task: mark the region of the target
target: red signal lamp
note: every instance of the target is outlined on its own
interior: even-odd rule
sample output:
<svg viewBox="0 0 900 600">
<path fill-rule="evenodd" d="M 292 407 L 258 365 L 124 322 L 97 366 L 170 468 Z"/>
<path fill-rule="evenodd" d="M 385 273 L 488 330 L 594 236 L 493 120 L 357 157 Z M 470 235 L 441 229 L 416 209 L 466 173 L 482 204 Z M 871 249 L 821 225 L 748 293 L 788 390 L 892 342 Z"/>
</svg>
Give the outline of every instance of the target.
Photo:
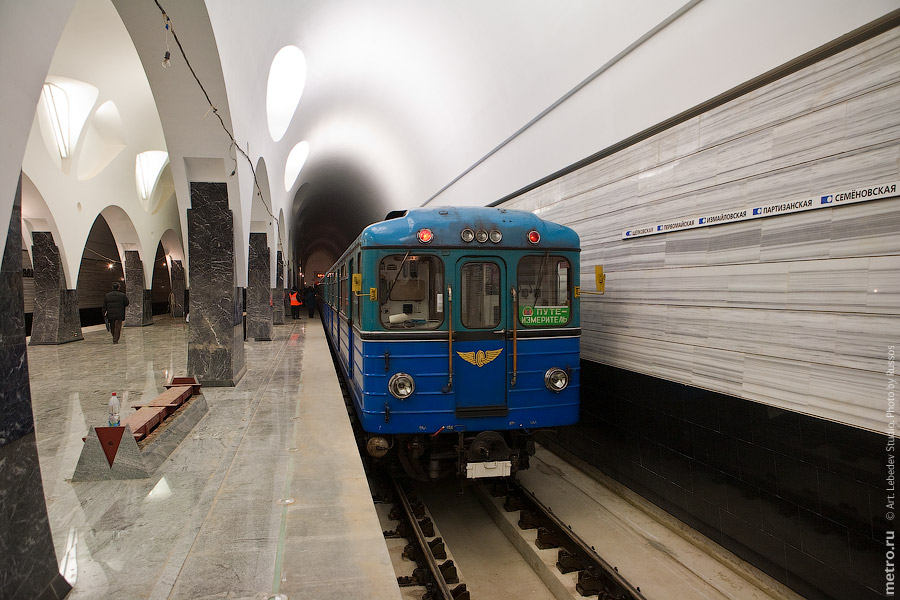
<svg viewBox="0 0 900 600">
<path fill-rule="evenodd" d="M 417 233 L 417 237 L 420 243 L 426 244 L 431 242 L 434 236 L 433 231 L 427 228 L 422 228 Z"/>
<path fill-rule="evenodd" d="M 541 237 L 539 232 L 535 230 L 532 230 L 527 234 L 528 240 L 531 244 L 539 244 Z"/>
</svg>

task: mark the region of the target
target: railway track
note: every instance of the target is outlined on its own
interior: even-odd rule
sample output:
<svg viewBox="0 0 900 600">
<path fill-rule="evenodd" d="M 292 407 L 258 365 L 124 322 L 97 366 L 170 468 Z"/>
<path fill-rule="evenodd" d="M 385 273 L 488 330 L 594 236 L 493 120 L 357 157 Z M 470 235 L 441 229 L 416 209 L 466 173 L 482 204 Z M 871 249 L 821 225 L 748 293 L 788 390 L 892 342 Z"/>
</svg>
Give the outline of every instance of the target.
<svg viewBox="0 0 900 600">
<path fill-rule="evenodd" d="M 596 597 L 600 600 L 646 600 L 639 588 L 634 586 L 622 577 L 615 566 L 611 565 L 600 556 L 594 547 L 584 542 L 571 527 L 556 516 L 550 507 L 543 504 L 533 493 L 526 489 L 516 479 L 508 478 L 488 486 L 482 485 L 482 494 L 504 498 L 502 506 L 507 513 L 518 512 L 517 526 L 521 530 L 536 530 L 536 537 L 533 543 L 539 550 L 558 549 L 555 567 L 560 574 L 576 573 L 575 590 L 580 597 Z M 544 581 L 557 597 L 571 597 L 569 590 L 562 590 L 545 576 Z"/>
<path fill-rule="evenodd" d="M 473 596 L 465 583 L 460 583 L 459 572 L 442 537 L 436 533 L 435 525 L 410 481 L 371 464 L 365 451 L 363 440 L 344 382 L 337 370 L 348 408 L 348 413 L 360 443 L 360 454 L 370 478 L 373 501 L 376 505 L 391 506 L 386 518 L 398 525 L 383 532 L 387 540 L 406 540 L 402 553 L 406 568 L 395 563 L 399 584 L 404 591 L 404 598 L 420 598 L 424 600 L 471 600 Z M 573 530 L 512 477 L 490 482 L 468 483 L 487 509 L 489 502 L 485 497 L 504 498 L 502 509 L 508 513 L 519 512 L 517 527 L 522 530 L 537 529 L 537 536 L 533 543 L 539 549 L 558 548 L 556 568 L 561 575 L 576 573 L 574 589 L 558 581 L 554 583 L 546 572 L 538 574 L 557 600 L 566 600 L 582 597 L 595 597 L 601 600 L 646 600 L 639 588 L 631 585 L 589 545 L 582 541 Z M 510 539 L 523 556 L 528 550 Z M 504 584 L 496 582 L 498 589 Z M 494 597 L 485 595 L 482 600 Z M 504 532 L 511 539 L 510 532 Z"/>
</svg>

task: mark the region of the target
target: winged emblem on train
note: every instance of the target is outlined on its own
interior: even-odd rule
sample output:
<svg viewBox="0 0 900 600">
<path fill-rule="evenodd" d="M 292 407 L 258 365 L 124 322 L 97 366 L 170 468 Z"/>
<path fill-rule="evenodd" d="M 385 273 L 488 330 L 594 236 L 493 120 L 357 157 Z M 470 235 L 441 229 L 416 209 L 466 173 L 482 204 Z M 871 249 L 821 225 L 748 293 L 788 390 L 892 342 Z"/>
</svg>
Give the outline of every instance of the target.
<svg viewBox="0 0 900 600">
<path fill-rule="evenodd" d="M 503 349 L 499 349 L 495 350 L 490 350 L 486 352 L 481 350 L 474 352 L 456 352 L 463 360 L 480 368 L 481 367 L 489 363 L 499 356 L 502 353 Z"/>
</svg>

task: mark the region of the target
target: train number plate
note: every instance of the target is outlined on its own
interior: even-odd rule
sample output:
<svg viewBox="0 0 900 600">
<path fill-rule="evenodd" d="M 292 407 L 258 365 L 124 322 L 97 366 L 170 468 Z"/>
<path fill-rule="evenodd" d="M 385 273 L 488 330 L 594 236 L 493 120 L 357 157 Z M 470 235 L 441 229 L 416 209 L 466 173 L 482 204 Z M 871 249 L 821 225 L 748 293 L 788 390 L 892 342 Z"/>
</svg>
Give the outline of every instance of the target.
<svg viewBox="0 0 900 600">
<path fill-rule="evenodd" d="M 504 461 L 471 462 L 466 464 L 466 477 L 472 479 L 490 477 L 505 477 L 511 475 L 511 461 Z"/>
</svg>

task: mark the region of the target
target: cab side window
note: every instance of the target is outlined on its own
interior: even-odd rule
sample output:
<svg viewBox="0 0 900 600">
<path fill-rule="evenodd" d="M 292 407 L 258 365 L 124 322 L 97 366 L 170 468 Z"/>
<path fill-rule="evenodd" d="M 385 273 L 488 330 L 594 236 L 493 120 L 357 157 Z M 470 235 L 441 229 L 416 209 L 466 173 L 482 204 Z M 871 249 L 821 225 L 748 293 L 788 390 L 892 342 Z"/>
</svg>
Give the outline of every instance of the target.
<svg viewBox="0 0 900 600">
<path fill-rule="evenodd" d="M 442 260 L 435 256 L 406 253 L 384 256 L 379 265 L 379 312 L 381 324 L 387 329 L 436 329 L 442 325 L 444 318 L 444 272 Z"/>
</svg>

